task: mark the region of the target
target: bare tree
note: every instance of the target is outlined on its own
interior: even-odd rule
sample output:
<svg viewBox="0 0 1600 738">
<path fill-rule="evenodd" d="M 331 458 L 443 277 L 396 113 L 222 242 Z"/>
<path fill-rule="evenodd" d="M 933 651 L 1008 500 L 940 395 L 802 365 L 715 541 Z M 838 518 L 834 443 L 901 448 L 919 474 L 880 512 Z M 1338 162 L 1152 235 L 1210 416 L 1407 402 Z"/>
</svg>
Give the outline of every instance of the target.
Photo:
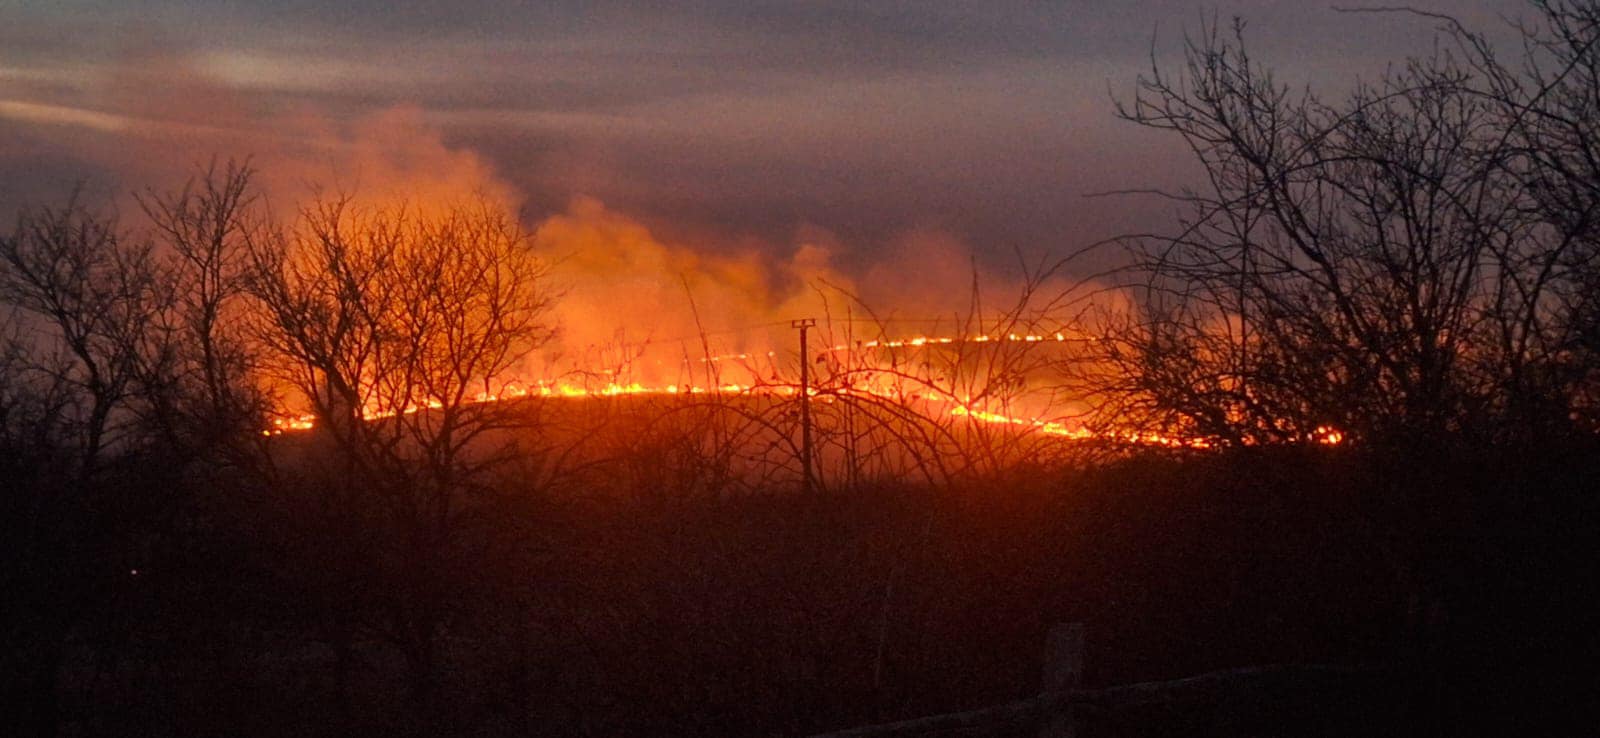
<svg viewBox="0 0 1600 738">
<path fill-rule="evenodd" d="M 69 639 L 95 630 L 125 629 L 132 618 L 118 619 L 109 603 L 154 541 L 170 533 L 166 524 L 184 501 L 176 483 L 191 455 L 170 445 L 164 429 L 179 423 L 165 412 L 166 389 L 176 384 L 172 334 L 167 330 L 172 306 L 171 276 L 150 242 L 122 232 L 114 216 L 94 212 L 76 192 L 62 207 L 24 210 L 13 233 L 0 239 L 0 306 L 6 325 L 0 369 L 0 450 L 6 469 L 4 578 L 9 599 L 6 626 L 27 646 L 16 655 L 20 668 L 5 668 L 6 675 L 22 679 L 18 704 L 30 707 L 22 719 L 41 734 L 55 730 L 56 683 Z"/>
<path fill-rule="evenodd" d="M 308 404 L 317 419 L 317 434 L 334 450 L 336 505 L 355 518 L 374 547 L 364 553 L 380 618 L 373 625 L 400 648 L 409 665 L 415 698 L 425 703 L 435 686 L 440 631 L 458 614 L 483 546 L 484 508 L 473 501 L 490 492 L 488 470 L 506 459 L 504 440 L 494 432 L 521 424 L 527 410 L 508 402 L 482 402 L 498 395 L 522 361 L 553 335 L 546 317 L 551 298 L 544 281 L 545 267 L 529 250 L 522 232 L 510 216 L 484 199 L 457 205 L 436 216 L 404 208 L 368 208 L 344 198 L 314 201 L 290 230 L 268 230 L 251 239 L 251 287 L 261 310 L 256 332 L 263 345 L 265 366 Z"/>
<path fill-rule="evenodd" d="M 1246 52 L 1239 21 L 1228 34 L 1214 24 L 1186 42 L 1181 75 L 1156 68 L 1139 80 L 1137 96 L 1117 107 L 1123 119 L 1180 136 L 1206 172 L 1205 187 L 1167 194 L 1190 213 L 1175 233 L 1133 235 L 1122 240 L 1132 258 L 1126 286 L 1139 297 L 1134 311 L 1103 317 L 1100 371 L 1085 384 L 1100 402 L 1102 425 L 1133 423 L 1233 444 L 1306 441 L 1337 432 L 1354 439 L 1505 437 L 1528 429 L 1533 398 L 1575 398 L 1588 368 L 1577 367 L 1569 333 L 1581 332 L 1584 239 L 1592 243 L 1593 200 L 1575 200 L 1585 176 L 1562 174 L 1592 146 L 1582 95 L 1574 71 L 1595 64 L 1591 3 L 1540 5 L 1554 28 L 1543 53 L 1529 52 L 1526 72 L 1505 68 L 1484 40 L 1450 25 L 1446 35 L 1460 42 L 1412 60 L 1336 102 L 1291 91 Z M 1565 401 L 1552 411 L 1546 402 L 1540 417 L 1566 420 Z M 1541 65 L 1555 59 L 1562 72 Z"/>
<path fill-rule="evenodd" d="M 1505 321 L 1499 332 L 1501 351 L 1509 357 L 1506 382 L 1512 390 L 1509 410 L 1527 426 L 1570 420 L 1593 432 L 1600 425 L 1600 257 L 1600 4 L 1589 0 L 1535 0 L 1535 21 L 1518 25 L 1525 52 L 1512 63 L 1503 63 L 1484 37 L 1447 18 L 1445 30 L 1484 80 L 1480 93 L 1498 105 L 1511 151 L 1510 168 L 1524 187 L 1538 223 L 1535 246 L 1504 257 L 1512 266 L 1502 300 L 1514 306 L 1515 321 Z"/>
<path fill-rule="evenodd" d="M 158 243 L 163 247 L 164 290 L 170 294 L 170 304 L 161 318 L 163 344 L 159 352 L 170 365 L 149 377 L 153 396 L 165 411 L 159 414 L 171 433 L 186 435 L 182 442 L 193 445 L 253 435 L 263 421 L 263 397 L 252 379 L 256 361 L 245 330 L 246 242 L 250 230 L 262 227 L 255 209 L 258 200 L 250 185 L 254 172 L 248 163 L 231 160 L 219 167 L 215 160 L 174 192 L 147 191 L 135 197 L 154 228 Z M 189 423 L 184 429 L 172 427 L 179 418 Z"/>
<path fill-rule="evenodd" d="M 93 477 L 107 450 L 138 429 L 126 412 L 138 393 L 140 379 L 152 358 L 145 354 L 148 322 L 162 310 L 159 272 L 149 245 L 119 233 L 114 219 L 92 213 L 75 193 L 61 209 L 43 208 L 23 212 L 13 236 L 0 242 L 0 300 L 18 312 L 29 334 L 22 339 L 30 343 L 34 369 L 75 388 L 75 398 L 66 410 L 79 440 L 79 460 L 82 476 Z"/>
</svg>

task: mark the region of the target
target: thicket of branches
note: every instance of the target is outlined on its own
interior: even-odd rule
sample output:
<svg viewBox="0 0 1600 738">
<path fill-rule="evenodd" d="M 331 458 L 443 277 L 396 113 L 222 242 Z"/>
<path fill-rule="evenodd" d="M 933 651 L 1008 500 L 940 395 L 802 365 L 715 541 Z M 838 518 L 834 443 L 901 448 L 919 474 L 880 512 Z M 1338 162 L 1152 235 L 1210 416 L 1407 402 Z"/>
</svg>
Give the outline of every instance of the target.
<svg viewBox="0 0 1600 738">
<path fill-rule="evenodd" d="M 57 680 L 72 641 L 119 623 L 118 600 L 147 577 L 184 569 L 171 558 L 190 556 L 246 513 L 263 545 L 276 552 L 272 566 L 300 591 L 301 612 L 338 649 L 358 637 L 382 637 L 406 657 L 413 695 L 425 702 L 438 669 L 433 658 L 439 630 L 469 604 L 474 572 L 496 543 L 483 532 L 500 501 L 489 474 L 509 458 L 506 439 L 485 440 L 485 434 L 526 422 L 529 414 L 478 400 L 501 389 L 494 382 L 551 336 L 544 270 L 512 218 L 486 201 L 447 205 L 437 214 L 358 207 L 346 199 L 317 198 L 288 225 L 271 221 L 252 188 L 249 164 L 231 162 L 202 170 L 181 190 L 137 194 L 144 218 L 136 228 L 74 196 L 61 206 L 24 210 L 13 232 L 0 239 L 0 294 L 5 330 L 0 379 L 0 464 L 6 477 L 4 541 L 7 640 L 27 645 L 7 657 L 6 688 L 38 733 L 54 723 Z M 271 443 L 272 413 L 288 403 L 308 405 L 317 418 L 315 434 L 296 443 Z"/>
<path fill-rule="evenodd" d="M 1186 41 L 1181 69 L 1154 67 L 1117 111 L 1127 121 L 1180 136 L 1206 175 L 1202 186 L 1167 195 L 1188 212 L 1180 230 L 1121 239 L 1132 262 L 1126 283 L 1140 298 L 1137 311 L 1103 318 L 1104 348 L 1083 386 L 1097 396 L 1102 424 L 1138 423 L 1233 444 L 1302 441 L 1334 428 L 1350 439 L 1377 443 L 1423 438 L 1527 439 L 1596 428 L 1600 356 L 1595 353 L 1600 163 L 1600 6 L 1591 1 L 1534 2 L 1535 19 L 1519 28 L 1524 46 L 1509 60 L 1480 34 L 1445 18 L 1407 10 L 1372 16 L 1376 22 L 1424 16 L 1442 25 L 1436 47 L 1335 99 L 1291 89 L 1247 52 L 1239 21 L 1229 29 L 1213 23 Z"/>
<path fill-rule="evenodd" d="M 504 392 L 508 374 L 554 334 L 546 313 L 552 299 L 542 262 L 532 254 L 518 225 L 504 211 L 484 200 L 453 206 L 437 216 L 410 210 L 364 208 L 346 198 L 316 201 L 287 229 L 264 227 L 252 231 L 244 246 L 249 266 L 250 328 L 264 355 L 259 371 L 286 384 L 308 401 L 316 419 L 311 453 L 278 466 L 277 474 L 310 486 L 331 528 L 352 536 L 338 558 L 357 565 L 326 582 L 331 596 L 351 598 L 338 611 L 373 615 L 361 624 L 398 646 L 407 661 L 414 700 L 427 704 L 433 693 L 438 635 L 469 601 L 475 572 L 491 554 L 496 493 L 491 472 L 514 457 L 510 440 L 490 434 L 528 424 L 528 408 L 483 401 Z M 347 640 L 357 635 L 347 628 L 336 636 Z"/>
</svg>

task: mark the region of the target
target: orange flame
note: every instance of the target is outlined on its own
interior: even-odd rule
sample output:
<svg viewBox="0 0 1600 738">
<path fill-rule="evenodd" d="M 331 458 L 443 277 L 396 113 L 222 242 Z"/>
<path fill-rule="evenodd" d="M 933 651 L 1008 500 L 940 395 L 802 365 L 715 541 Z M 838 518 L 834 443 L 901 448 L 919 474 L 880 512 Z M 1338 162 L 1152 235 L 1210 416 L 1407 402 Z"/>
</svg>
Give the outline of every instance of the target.
<svg viewBox="0 0 1600 738">
<path fill-rule="evenodd" d="M 1148 431 L 1099 431 L 1057 419 L 1017 416 L 991 410 L 948 392 L 927 386 L 911 392 L 896 386 L 874 386 L 871 371 L 853 374 L 853 383 L 827 391 L 841 395 L 873 396 L 895 400 L 922 400 L 932 404 L 930 420 L 942 415 L 1072 441 L 1105 440 L 1137 445 L 1198 449 L 1213 448 L 1212 442 L 1204 438 L 1174 436 Z M 637 381 L 625 383 L 610 381 L 596 387 L 570 381 L 537 380 L 531 383 L 510 382 L 498 393 L 481 392 L 471 400 L 476 403 L 510 401 L 532 397 L 558 399 L 701 395 L 733 398 L 758 396 L 793 397 L 799 393 L 793 384 L 742 384 L 734 382 L 711 385 L 688 383 L 649 385 Z M 1052 334 L 1019 334 L 959 336 L 918 336 L 902 339 L 879 339 L 858 343 L 860 348 L 895 348 L 961 344 L 1066 342 L 1073 339 L 1060 332 Z M 263 435 L 272 436 L 315 428 L 315 416 L 302 414 L 275 417 Z M 1344 433 L 1326 424 L 1315 429 L 1309 440 L 1322 445 L 1338 445 L 1344 441 Z M 753 357 L 750 351 L 698 357 L 700 363 L 747 361 Z M 395 410 L 366 409 L 362 418 L 371 421 L 395 416 Z M 407 414 L 439 406 L 437 402 L 413 404 L 399 411 Z M 857 350 L 846 344 L 835 344 L 821 353 L 847 353 Z M 814 397 L 823 393 L 814 387 L 809 390 Z M 775 351 L 763 354 L 770 359 Z"/>
</svg>

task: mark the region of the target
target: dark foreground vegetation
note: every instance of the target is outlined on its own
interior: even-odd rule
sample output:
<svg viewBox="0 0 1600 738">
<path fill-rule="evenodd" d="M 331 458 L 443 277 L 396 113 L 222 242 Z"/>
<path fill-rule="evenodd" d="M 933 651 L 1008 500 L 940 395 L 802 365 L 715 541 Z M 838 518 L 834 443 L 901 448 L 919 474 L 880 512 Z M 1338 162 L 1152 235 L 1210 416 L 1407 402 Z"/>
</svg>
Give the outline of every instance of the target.
<svg viewBox="0 0 1600 738">
<path fill-rule="evenodd" d="M 1560 726 L 1587 699 L 1597 474 L 1593 446 L 1496 455 L 1439 453 L 1382 457 L 1339 449 L 1248 450 L 1183 458 L 1161 453 L 1137 455 L 1093 469 L 1022 475 L 947 490 L 883 485 L 813 496 L 666 497 L 647 487 L 601 498 L 508 482 L 475 543 L 490 550 L 462 554 L 471 571 L 451 571 L 427 683 L 421 684 L 395 627 L 405 575 L 368 559 L 378 542 L 315 512 L 316 500 L 180 478 L 145 463 L 128 471 L 106 501 L 158 496 L 184 511 L 154 527 L 128 528 L 128 512 L 111 506 L 87 521 L 70 559 L 33 572 L 8 566 L 7 720 L 57 720 L 61 735 L 792 735 L 992 704 L 1038 691 L 1046 630 L 1057 621 L 1088 625 L 1088 686 L 1178 677 L 1226 667 L 1283 663 L 1351 664 L 1374 669 L 1359 679 L 1276 693 L 1221 696 L 1215 701 L 1086 725 L 1090 735 L 1338 735 L 1539 732 Z M 6 541 L 27 541 L 38 523 L 8 508 Z"/>
</svg>

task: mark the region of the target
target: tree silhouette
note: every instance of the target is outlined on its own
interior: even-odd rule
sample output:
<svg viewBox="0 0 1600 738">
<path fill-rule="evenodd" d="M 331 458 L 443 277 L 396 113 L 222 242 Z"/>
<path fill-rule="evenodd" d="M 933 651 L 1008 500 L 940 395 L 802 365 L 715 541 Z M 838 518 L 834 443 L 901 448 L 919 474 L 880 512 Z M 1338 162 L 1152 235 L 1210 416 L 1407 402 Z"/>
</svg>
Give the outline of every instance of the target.
<svg viewBox="0 0 1600 738">
<path fill-rule="evenodd" d="M 475 503 L 492 492 L 487 474 L 509 454 L 492 432 L 526 422 L 528 408 L 478 400 L 502 392 L 513 369 L 553 335 L 545 316 L 552 297 L 544 282 L 545 266 L 531 252 L 513 218 L 484 199 L 452 206 L 435 216 L 404 208 L 366 208 L 346 199 L 320 199 L 305 209 L 295 227 L 258 232 L 251 243 L 251 289 L 261 309 L 256 330 L 267 370 L 291 387 L 314 409 L 318 436 L 329 451 L 327 475 L 312 482 L 323 490 L 330 535 L 345 538 L 349 560 L 337 563 L 370 597 L 351 605 L 364 611 L 365 624 L 395 644 L 406 658 L 417 705 L 426 705 L 435 685 L 440 631 L 460 612 L 484 551 L 485 506 Z"/>
<path fill-rule="evenodd" d="M 1569 428 L 1593 390 L 1594 354 L 1581 346 L 1593 329 L 1594 205 L 1593 112 L 1597 30 L 1594 3 L 1540 4 L 1549 30 L 1525 29 L 1530 51 L 1517 70 L 1500 63 L 1489 43 L 1451 23 L 1442 31 L 1448 43 L 1333 102 L 1286 87 L 1246 52 L 1239 21 L 1226 34 L 1214 22 L 1185 43 L 1183 69 L 1176 75 L 1157 66 L 1139 80 L 1135 97 L 1117 105 L 1121 118 L 1181 137 L 1206 174 L 1205 187 L 1166 194 L 1188 212 L 1176 233 L 1132 235 L 1121 240 L 1131 258 L 1126 285 L 1139 297 L 1137 310 L 1105 317 L 1101 372 L 1090 390 L 1101 399 L 1101 421 L 1173 428 L 1228 444 L 1307 441 L 1333 430 L 1361 440 L 1505 439 Z"/>
</svg>

